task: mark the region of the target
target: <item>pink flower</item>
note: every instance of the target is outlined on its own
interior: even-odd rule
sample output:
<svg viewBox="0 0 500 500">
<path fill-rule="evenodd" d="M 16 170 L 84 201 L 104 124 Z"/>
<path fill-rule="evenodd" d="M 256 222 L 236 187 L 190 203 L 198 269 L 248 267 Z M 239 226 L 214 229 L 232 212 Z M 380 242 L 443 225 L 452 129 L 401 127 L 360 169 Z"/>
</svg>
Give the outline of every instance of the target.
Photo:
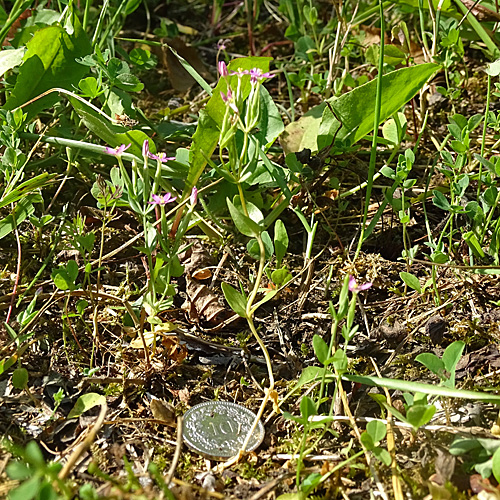
<svg viewBox="0 0 500 500">
<path fill-rule="evenodd" d="M 356 281 L 354 277 L 350 276 L 349 280 L 349 284 L 348 286 L 350 291 L 354 293 L 358 293 L 365 290 L 369 289 L 372 285 L 372 283 L 368 282 L 358 286 Z"/>
<path fill-rule="evenodd" d="M 176 197 L 172 197 L 171 193 L 167 193 L 164 195 L 158 195 L 154 194 L 152 195 L 153 201 L 148 202 L 149 204 L 156 205 L 160 205 L 162 206 L 172 202 L 176 200 Z"/>
<path fill-rule="evenodd" d="M 263 73 L 260 69 L 256 68 L 252 68 L 249 73 L 251 77 L 251 83 L 254 84 L 261 80 L 265 78 L 272 78 L 273 76 L 271 73 L 267 72 Z"/>
<path fill-rule="evenodd" d="M 131 145 L 131 143 L 130 143 L 126 146 L 123 144 L 115 148 L 105 147 L 105 152 L 111 155 L 116 156 L 121 156 L 124 151 L 128 149 Z"/>
<path fill-rule="evenodd" d="M 220 94 L 222 99 L 224 103 L 228 104 L 231 109 L 237 114 L 239 114 L 239 111 L 235 103 L 234 103 L 232 91 L 229 87 L 228 90 L 227 95 L 225 94 L 221 91 Z"/>
<path fill-rule="evenodd" d="M 261 80 L 265 78 L 272 78 L 273 76 L 271 73 L 267 72 L 263 73 L 261 69 L 257 68 L 253 68 L 250 70 L 240 70 L 236 72 L 231 72 L 232 77 L 234 75 L 241 77 L 245 75 L 250 75 L 251 79 L 250 80 L 252 84 L 254 84 Z"/>
<path fill-rule="evenodd" d="M 164 163 L 168 161 L 175 160 L 175 157 L 167 157 L 165 153 L 160 153 L 157 155 L 151 154 L 153 153 L 148 152 L 148 157 L 152 159 L 154 159 L 162 163 Z"/>
<path fill-rule="evenodd" d="M 219 73 L 222 77 L 227 77 L 229 73 L 228 72 L 227 66 L 225 62 L 223 61 L 219 61 L 218 65 L 218 69 Z"/>
<path fill-rule="evenodd" d="M 190 202 L 191 206 L 195 206 L 197 202 L 198 192 L 196 186 L 193 186 L 190 197 Z"/>
<path fill-rule="evenodd" d="M 143 158 L 147 157 L 162 162 L 160 163 L 164 163 L 171 160 L 175 160 L 175 157 L 167 157 L 165 153 L 160 153 L 157 155 L 152 154 L 149 149 L 149 141 L 146 139 L 143 144 L 142 150 Z"/>
</svg>

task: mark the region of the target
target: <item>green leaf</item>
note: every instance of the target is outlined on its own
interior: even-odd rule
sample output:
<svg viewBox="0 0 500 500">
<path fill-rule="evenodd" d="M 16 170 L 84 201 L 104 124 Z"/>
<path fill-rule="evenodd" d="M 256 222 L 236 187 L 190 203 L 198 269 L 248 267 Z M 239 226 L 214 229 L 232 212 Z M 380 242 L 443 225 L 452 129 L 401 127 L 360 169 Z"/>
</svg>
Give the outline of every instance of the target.
<svg viewBox="0 0 500 500">
<path fill-rule="evenodd" d="M 383 137 L 395 145 L 400 144 L 404 137 L 405 127 L 407 122 L 404 113 L 398 112 L 383 125 L 382 129 Z M 396 118 L 399 121 L 396 124 Z"/>
<path fill-rule="evenodd" d="M 99 96 L 100 90 L 96 78 L 92 77 L 88 77 L 81 80 L 78 84 L 79 88 L 83 92 L 84 96 L 93 99 Z"/>
<path fill-rule="evenodd" d="M 304 396 L 301 400 L 300 407 L 300 411 L 303 418 L 305 424 L 308 421 L 309 417 L 314 415 L 317 413 L 316 406 L 312 399 L 307 396 Z"/>
<path fill-rule="evenodd" d="M 64 291 L 69 290 L 73 290 L 76 288 L 75 281 L 78 275 L 78 266 L 75 260 L 70 260 L 66 265 L 52 270 L 51 276 L 57 288 Z"/>
<path fill-rule="evenodd" d="M 76 59 L 90 54 L 92 49 L 90 42 L 77 17 L 74 13 L 72 17 L 73 32 L 70 36 L 66 30 L 59 26 L 52 26 L 38 30 L 27 44 L 27 50 L 24 56 L 24 61 L 20 68 L 14 89 L 4 105 L 4 109 L 11 110 L 26 103 L 31 99 L 50 89 L 57 87 L 71 90 L 88 71 L 88 67 L 82 65 L 76 62 Z M 24 109 L 29 118 L 35 116 L 38 112 L 51 106 L 59 100 L 58 95 L 50 95 L 34 102 Z"/>
<path fill-rule="evenodd" d="M 242 317 L 247 317 L 246 310 L 247 303 L 247 299 L 239 292 L 227 283 L 223 282 L 221 285 L 226 300 L 233 311 Z"/>
<path fill-rule="evenodd" d="M 406 392 L 418 392 L 424 394 L 480 401 L 500 405 L 500 396 L 483 392 L 450 388 L 442 386 L 402 380 L 368 376 L 362 376 L 347 374 L 343 374 L 342 379 L 370 386 L 383 387 L 390 389 L 400 390 Z"/>
<path fill-rule="evenodd" d="M 271 291 L 266 291 L 266 292 L 263 298 L 252 306 L 251 313 L 252 314 L 261 306 L 265 303 L 272 299 L 277 295 L 278 291 L 279 290 L 269 290 Z"/>
<path fill-rule="evenodd" d="M 28 371 L 24 368 L 20 367 L 22 368 L 18 368 L 13 372 L 12 377 L 12 383 L 15 388 L 20 390 L 24 390 L 27 386 L 29 375 L 28 376 Z"/>
<path fill-rule="evenodd" d="M 38 444 L 34 441 L 30 441 L 27 445 L 25 450 L 25 454 L 27 462 L 32 465 L 37 466 L 35 467 L 41 468 L 45 466 L 45 461 L 42 453 Z"/>
<path fill-rule="evenodd" d="M 416 361 L 422 364 L 433 373 L 439 377 L 443 379 L 445 371 L 445 366 L 442 360 L 433 353 L 421 353 L 415 357 L 415 361 Z"/>
<path fill-rule="evenodd" d="M 328 101 L 342 123 L 337 138 L 346 140 L 351 144 L 355 143 L 373 130 L 377 79 L 358 87 L 338 98 L 332 98 Z M 382 77 L 382 97 L 380 119 L 381 123 L 398 111 L 405 104 L 412 99 L 425 83 L 440 66 L 432 62 L 400 69 L 389 73 Z M 317 136 L 322 121 L 339 122 L 329 110 L 325 110 L 327 104 L 323 103 L 312 109 L 297 121 L 287 126 L 281 140 L 286 153 L 300 151 L 307 148 L 314 152 L 318 150 L 318 144 L 325 141 L 325 137 Z M 330 130 L 333 126 L 325 128 Z"/>
<path fill-rule="evenodd" d="M 326 379 L 329 381 L 333 381 L 334 377 L 333 373 L 323 367 L 310 366 L 303 369 L 302 373 L 298 380 L 296 385 L 294 386 L 294 390 L 298 389 L 304 385 L 320 380 L 326 371 Z"/>
<path fill-rule="evenodd" d="M 99 137 L 111 148 L 115 148 L 123 144 L 127 145 L 131 143 L 131 147 L 126 151 L 142 159 L 142 147 L 145 140 L 149 139 L 149 148 L 152 153 L 156 153 L 156 147 L 151 139 L 143 132 L 139 130 L 130 130 L 125 127 L 115 125 L 94 109 L 87 103 L 73 97 L 68 96 L 69 101 L 87 128 Z M 104 147 L 103 154 L 105 154 Z"/>
<path fill-rule="evenodd" d="M 344 373 L 347 369 L 348 364 L 348 360 L 346 355 L 344 351 L 341 349 L 337 349 L 332 357 L 330 358 L 332 363 L 340 374 Z"/>
<path fill-rule="evenodd" d="M 455 374 L 456 366 L 460 359 L 466 344 L 462 341 L 455 341 L 446 348 L 443 354 L 442 358 L 445 368 L 449 374 L 449 378 L 444 384 L 450 387 L 455 387 Z"/>
<path fill-rule="evenodd" d="M 34 476 L 16 488 L 9 492 L 9 500 L 31 500 L 35 498 L 39 490 L 41 479 L 39 476 Z"/>
<path fill-rule="evenodd" d="M 73 408 L 69 413 L 67 418 L 76 418 L 80 416 L 87 411 L 97 406 L 101 406 L 105 404 L 106 400 L 105 396 L 95 393 L 89 393 L 83 395 L 79 397 Z"/>
<path fill-rule="evenodd" d="M 432 201 L 435 206 L 441 209 L 446 211 L 450 211 L 451 207 L 450 203 L 448 201 L 444 195 L 443 193 L 442 193 L 438 190 L 433 190 L 433 196 Z"/>
<path fill-rule="evenodd" d="M 275 500 L 306 500 L 306 494 L 302 492 L 297 492 L 295 493 L 290 493 L 282 494 Z"/>
<path fill-rule="evenodd" d="M 325 362 L 330 358 L 329 348 L 328 344 L 325 342 L 323 338 L 318 335 L 314 335 L 313 340 L 313 346 L 315 354 L 321 364 L 325 365 Z"/>
<path fill-rule="evenodd" d="M 265 257 L 268 261 L 272 256 L 274 252 L 273 244 L 268 232 L 264 230 L 261 235 L 265 250 Z M 256 239 L 251 239 L 247 244 L 247 250 L 251 257 L 256 260 L 260 260 L 260 248 L 258 243 Z"/>
<path fill-rule="evenodd" d="M 0 221 L 0 240 L 12 232 L 13 232 L 15 228 L 27 218 L 34 213 L 34 209 L 33 202 L 41 202 L 42 200 L 39 194 L 31 194 L 19 201 L 15 207 L 12 214 L 9 215 Z"/>
<path fill-rule="evenodd" d="M 446 370 L 451 373 L 454 373 L 456 366 L 460 359 L 466 344 L 462 341 L 455 341 L 446 348 L 443 354 L 442 359 Z"/>
<path fill-rule="evenodd" d="M 422 292 L 419 280 L 416 276 L 410 273 L 402 271 L 399 274 L 404 283 L 413 289 L 420 293 Z"/>
<path fill-rule="evenodd" d="M 9 463 L 6 468 L 7 475 L 11 479 L 21 481 L 28 478 L 32 475 L 32 471 L 27 465 L 20 461 L 15 461 Z"/>
<path fill-rule="evenodd" d="M 229 211 L 237 229 L 246 236 L 253 237 L 257 237 L 261 233 L 261 229 L 259 225 L 247 216 L 241 211 L 227 198 L 227 203 Z"/>
<path fill-rule="evenodd" d="M 26 47 L 17 48 L 19 49 L 8 50 L 4 47 L 0 54 L 0 77 L 7 71 L 21 64 L 23 60 L 24 55 L 26 51 Z"/>
<path fill-rule="evenodd" d="M 373 440 L 375 444 L 383 440 L 387 433 L 387 429 L 386 424 L 378 420 L 374 420 L 369 422 L 368 422 L 366 426 L 366 430 Z"/>
<path fill-rule="evenodd" d="M 281 267 L 282 260 L 286 254 L 288 248 L 289 242 L 288 236 L 285 225 L 281 220 L 277 220 L 274 227 L 274 244 L 277 263 L 277 268 Z"/>
<path fill-rule="evenodd" d="M 293 277 L 289 270 L 285 267 L 283 268 L 274 270 L 271 274 L 271 279 L 274 284 L 281 287 L 283 285 L 292 279 Z"/>
<path fill-rule="evenodd" d="M 190 169 L 186 183 L 184 188 L 183 197 L 187 197 L 191 192 L 192 187 L 196 185 L 198 179 L 207 164 L 207 159 L 211 156 L 217 145 L 219 137 L 219 132 L 225 112 L 226 106 L 221 97 L 220 92 L 227 93 L 227 82 L 235 88 L 237 83 L 238 76 L 230 76 L 226 79 L 221 77 L 211 97 L 204 110 L 200 111 L 197 129 L 193 137 L 190 158 Z M 233 60 L 228 66 L 228 71 L 247 70 L 257 68 L 264 72 L 268 72 L 271 58 L 261 57 L 248 57 Z M 249 77 L 242 80 L 242 94 L 245 99 L 249 95 L 251 86 Z M 268 126 L 267 135 L 275 133 L 275 127 Z M 272 122 L 275 123 L 275 118 L 272 116 Z M 269 137 L 266 139 L 270 142 Z"/>
<path fill-rule="evenodd" d="M 436 411 L 436 407 L 433 405 L 425 405 L 417 404 L 412 406 L 408 409 L 406 413 L 406 417 L 409 423 L 416 429 L 430 422 Z"/>
<path fill-rule="evenodd" d="M 387 466 L 390 466 L 392 462 L 392 459 L 390 454 L 386 449 L 376 446 L 371 450 L 375 457 Z"/>
</svg>

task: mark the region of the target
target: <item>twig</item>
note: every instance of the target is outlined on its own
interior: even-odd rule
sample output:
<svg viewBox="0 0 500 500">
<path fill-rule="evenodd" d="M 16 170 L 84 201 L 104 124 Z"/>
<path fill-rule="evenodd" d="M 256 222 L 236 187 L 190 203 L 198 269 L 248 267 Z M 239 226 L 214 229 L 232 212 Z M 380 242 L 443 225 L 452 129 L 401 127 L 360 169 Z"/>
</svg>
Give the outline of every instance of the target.
<svg viewBox="0 0 500 500">
<path fill-rule="evenodd" d="M 101 407 L 101 410 L 98 417 L 89 433 L 81 444 L 77 446 L 60 472 L 58 478 L 62 480 L 66 478 L 77 461 L 84 451 L 90 447 L 96 436 L 98 432 L 102 426 L 104 422 L 107 410 L 107 403 L 104 401 Z"/>
<path fill-rule="evenodd" d="M 397 469 L 396 454 L 393 425 L 393 416 L 390 410 L 387 411 L 387 433 L 386 437 L 387 441 L 387 449 L 391 456 L 391 470 L 393 490 L 395 500 L 404 500 L 400 477 Z M 386 396 L 388 405 L 392 408 L 392 400 L 388 390 L 385 386 L 383 389 Z M 373 358 L 370 357 L 371 362 L 377 374 L 377 376 L 382 377 L 379 369 Z"/>
<path fill-rule="evenodd" d="M 171 465 L 167 474 L 165 478 L 165 482 L 168 486 L 171 482 L 173 477 L 181 454 L 182 448 L 183 439 L 182 432 L 182 420 L 183 422 L 182 416 L 178 416 L 177 421 L 177 440 L 175 452 L 172 461 Z"/>
</svg>

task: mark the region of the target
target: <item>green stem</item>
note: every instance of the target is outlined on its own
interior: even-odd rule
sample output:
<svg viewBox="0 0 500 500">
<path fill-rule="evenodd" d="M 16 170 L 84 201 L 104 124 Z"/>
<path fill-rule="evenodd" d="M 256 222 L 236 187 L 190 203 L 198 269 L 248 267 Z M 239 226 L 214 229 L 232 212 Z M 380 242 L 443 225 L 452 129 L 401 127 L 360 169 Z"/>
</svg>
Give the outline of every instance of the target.
<svg viewBox="0 0 500 500">
<path fill-rule="evenodd" d="M 354 258 L 355 261 L 359 255 L 364 240 L 364 236 L 368 214 L 368 210 L 371 197 L 372 188 L 375 171 L 377 139 L 380 120 L 382 91 L 382 82 L 384 62 L 384 47 L 385 25 L 383 3 L 379 0 L 380 28 L 381 34 L 378 73 L 377 78 L 376 97 L 373 132 L 374 131 L 372 142 L 368 175 L 368 182 L 366 191 L 364 211 L 361 232 Z"/>
</svg>

